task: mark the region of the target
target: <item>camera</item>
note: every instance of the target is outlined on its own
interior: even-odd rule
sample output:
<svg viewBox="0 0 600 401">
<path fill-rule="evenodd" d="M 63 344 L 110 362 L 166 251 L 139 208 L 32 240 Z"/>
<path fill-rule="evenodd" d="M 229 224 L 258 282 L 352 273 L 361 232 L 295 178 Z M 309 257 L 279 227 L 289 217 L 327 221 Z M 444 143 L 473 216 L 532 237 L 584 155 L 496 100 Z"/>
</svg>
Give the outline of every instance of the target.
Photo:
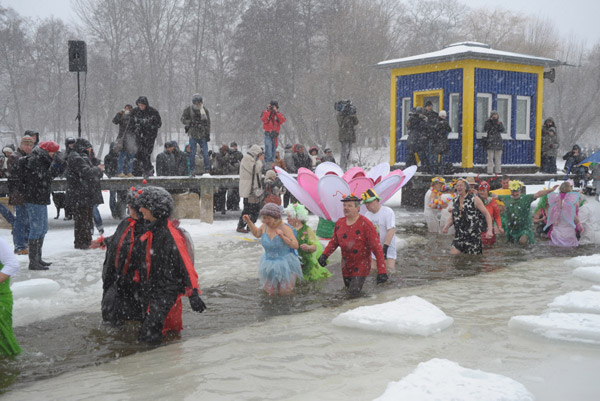
<svg viewBox="0 0 600 401">
<path fill-rule="evenodd" d="M 341 100 L 339 101 L 334 103 L 334 108 L 336 111 L 341 113 L 345 115 L 352 115 L 356 114 L 356 107 L 352 104 L 351 100 Z"/>
</svg>

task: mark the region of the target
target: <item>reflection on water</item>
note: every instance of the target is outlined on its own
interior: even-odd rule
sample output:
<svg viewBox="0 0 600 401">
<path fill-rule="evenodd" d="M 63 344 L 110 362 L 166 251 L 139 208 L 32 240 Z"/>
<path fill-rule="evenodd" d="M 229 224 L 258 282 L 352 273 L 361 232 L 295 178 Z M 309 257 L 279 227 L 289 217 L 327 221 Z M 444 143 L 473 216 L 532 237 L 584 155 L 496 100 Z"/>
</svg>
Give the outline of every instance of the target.
<svg viewBox="0 0 600 401">
<path fill-rule="evenodd" d="M 150 347 L 136 342 L 139 323 L 132 323 L 117 327 L 103 325 L 99 313 L 78 313 L 17 328 L 15 333 L 25 353 L 13 360 L 2 360 L 0 368 L 0 392 L 25 385 L 30 382 L 51 377 L 88 366 L 105 363 L 126 356 L 147 351 Z M 390 275 L 390 282 L 377 287 L 374 273 L 366 282 L 363 289 L 365 297 L 388 291 L 428 284 L 432 282 L 491 272 L 524 261 L 555 257 L 566 257 L 598 253 L 597 246 L 584 246 L 577 249 L 557 249 L 540 240 L 534 246 L 524 247 L 508 245 L 502 237 L 495 246 L 484 250 L 484 255 L 452 257 L 449 253 L 451 236 L 428 234 L 420 214 L 402 212 L 402 217 L 399 221 L 399 236 L 407 241 L 407 247 L 398 250 L 396 273 Z M 193 313 L 184 299 L 184 330 L 181 335 L 169 338 L 166 344 L 195 337 L 207 337 L 213 334 L 229 332 L 237 328 L 264 321 L 276 316 L 296 314 L 323 308 L 337 307 L 349 301 L 343 285 L 339 264 L 332 264 L 329 268 L 333 275 L 329 280 L 316 283 L 302 283 L 298 285 L 294 295 L 270 298 L 260 290 L 258 278 L 242 281 L 236 280 L 202 290 L 209 309 L 201 314 Z M 239 245 L 235 245 L 229 251 L 247 255 L 249 247 L 256 246 L 241 240 Z M 215 250 L 197 243 L 197 250 L 207 258 Z M 220 249 L 218 254 L 210 256 L 215 260 L 227 258 L 226 249 Z"/>
</svg>

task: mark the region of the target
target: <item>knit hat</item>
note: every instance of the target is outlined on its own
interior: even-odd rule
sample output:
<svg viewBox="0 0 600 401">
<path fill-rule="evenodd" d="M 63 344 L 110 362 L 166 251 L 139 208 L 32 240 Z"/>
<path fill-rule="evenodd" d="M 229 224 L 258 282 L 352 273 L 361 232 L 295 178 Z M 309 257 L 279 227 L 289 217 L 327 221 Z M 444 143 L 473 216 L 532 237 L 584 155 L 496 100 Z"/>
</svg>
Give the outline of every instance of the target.
<svg viewBox="0 0 600 401">
<path fill-rule="evenodd" d="M 433 106 L 433 105 L 431 101 L 428 101 L 425 103 L 425 107 L 432 106 Z"/>
<path fill-rule="evenodd" d="M 275 107 L 279 108 L 278 103 L 276 100 L 271 100 L 270 103 L 271 106 L 275 106 Z"/>
<path fill-rule="evenodd" d="M 375 189 L 369 188 L 371 189 L 367 189 L 361 196 L 361 200 L 362 198 L 361 204 L 362 204 L 370 203 L 376 200 L 381 200 L 381 199 L 374 190 Z"/>
<path fill-rule="evenodd" d="M 231 142 L 230 145 L 230 147 L 237 147 L 238 146 L 236 142 Z"/>
<path fill-rule="evenodd" d="M 274 179 L 272 180 L 276 179 L 277 175 L 275 171 L 273 170 L 268 170 L 265 174 L 265 180 L 269 180 Z"/>
<path fill-rule="evenodd" d="M 35 139 L 33 137 L 29 136 L 23 136 L 21 139 L 21 144 L 29 144 L 33 145 L 35 143 Z"/>
<path fill-rule="evenodd" d="M 174 202 L 172 196 L 165 189 L 161 187 L 150 186 L 142 189 L 142 193 L 138 197 L 139 206 L 147 209 L 151 212 L 152 216 L 158 219 L 168 218 L 172 213 L 174 209 Z"/>
<path fill-rule="evenodd" d="M 447 115 L 447 114 L 445 110 L 441 110 L 439 113 L 439 116 L 442 117 L 446 117 Z"/>
<path fill-rule="evenodd" d="M 309 218 L 309 213 L 305 206 L 301 204 L 295 203 L 293 205 L 291 202 L 285 210 L 288 217 L 293 219 L 297 219 L 303 222 L 307 222 Z"/>
<path fill-rule="evenodd" d="M 38 146 L 42 149 L 46 150 L 48 152 L 52 152 L 54 153 L 59 151 L 60 147 L 58 143 L 51 141 L 41 141 Z"/>
<path fill-rule="evenodd" d="M 331 153 L 331 149 L 329 148 L 325 148 L 324 151 L 325 154 L 329 153 L 330 151 Z"/>
<path fill-rule="evenodd" d="M 15 151 L 9 146 L 5 146 L 2 150 L 3 153 L 6 153 L 11 154 Z"/>
<path fill-rule="evenodd" d="M 275 219 L 281 219 L 282 216 L 281 211 L 281 207 L 278 205 L 274 203 L 266 203 L 260 211 L 260 216 L 267 216 L 271 217 Z"/>
<path fill-rule="evenodd" d="M 204 102 L 203 101 L 203 99 L 201 95 L 197 93 L 192 96 L 192 104 L 196 104 Z"/>
</svg>

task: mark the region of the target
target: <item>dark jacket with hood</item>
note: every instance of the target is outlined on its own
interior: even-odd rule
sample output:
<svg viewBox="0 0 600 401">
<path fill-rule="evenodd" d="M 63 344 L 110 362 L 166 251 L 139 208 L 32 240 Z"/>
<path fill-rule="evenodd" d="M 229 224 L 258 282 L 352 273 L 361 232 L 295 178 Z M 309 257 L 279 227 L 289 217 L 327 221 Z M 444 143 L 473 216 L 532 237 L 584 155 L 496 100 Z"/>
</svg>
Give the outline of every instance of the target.
<svg viewBox="0 0 600 401">
<path fill-rule="evenodd" d="M 73 149 L 69 154 L 67 158 L 67 163 L 68 167 L 66 176 L 67 182 L 67 202 L 74 207 L 88 207 L 103 203 L 103 199 L 100 184 L 100 180 L 103 174 L 101 169 L 93 164 L 87 149 L 91 148 L 90 142 L 84 138 L 78 138 Z"/>
<path fill-rule="evenodd" d="M 17 205 L 19 206 L 24 204 L 23 189 L 23 181 L 19 171 L 19 160 L 23 157 L 27 156 L 25 152 L 19 148 L 9 156 L 7 161 L 8 173 L 9 202 L 10 205 Z"/>
<path fill-rule="evenodd" d="M 542 155 L 552 157 L 556 157 L 557 155 L 559 144 L 555 122 L 552 118 L 547 118 L 542 127 L 542 131 L 541 151 Z"/>
<path fill-rule="evenodd" d="M 211 125 L 210 114 L 207 108 L 203 106 L 191 105 L 184 110 L 180 120 L 186 128 L 187 133 L 191 138 L 198 139 L 203 139 L 207 142 L 210 141 L 210 133 Z"/>
<path fill-rule="evenodd" d="M 585 160 L 587 156 L 583 154 L 581 149 L 579 145 L 574 145 L 571 151 L 566 153 L 563 157 L 563 160 L 566 160 L 565 168 L 569 168 L 570 166 L 574 166 L 580 163 L 584 160 Z M 577 149 L 578 151 L 578 155 L 574 155 L 573 150 L 574 150 Z"/>
<path fill-rule="evenodd" d="M 54 178 L 60 175 L 61 171 L 57 166 L 53 165 L 53 160 L 47 151 L 39 147 L 35 147 L 30 155 L 24 157 L 19 160 L 19 174 L 22 180 L 22 191 L 25 203 L 29 203 L 41 205 L 46 205 L 50 204 L 51 190 L 51 183 Z"/>
<path fill-rule="evenodd" d="M 119 153 L 115 149 L 116 142 L 110 142 L 109 152 L 104 158 L 104 162 L 105 168 L 104 173 L 109 177 L 113 177 L 117 176 L 118 167 L 118 163 Z"/>
<path fill-rule="evenodd" d="M 165 143 L 165 150 L 157 156 L 156 161 L 157 176 L 182 176 L 186 175 L 187 169 L 187 164 L 186 155 L 180 151 L 178 145 L 174 140 L 169 142 Z M 172 152 L 168 152 L 166 148 L 170 145 L 174 146 Z"/>
<path fill-rule="evenodd" d="M 484 146 L 486 150 L 503 150 L 503 139 L 501 135 L 505 130 L 502 122 L 498 119 L 493 119 L 490 117 L 485 123 L 484 130 L 487 134 L 487 139 Z"/>
<path fill-rule="evenodd" d="M 141 103 L 146 105 L 145 110 L 141 110 L 138 106 L 134 108 L 131 115 L 133 119 L 135 133 L 138 146 L 143 146 L 147 148 L 153 147 L 157 136 L 158 130 L 162 125 L 162 121 L 159 112 L 154 108 L 149 106 L 148 99 L 144 96 L 140 96 L 136 102 L 136 104 Z"/>
</svg>

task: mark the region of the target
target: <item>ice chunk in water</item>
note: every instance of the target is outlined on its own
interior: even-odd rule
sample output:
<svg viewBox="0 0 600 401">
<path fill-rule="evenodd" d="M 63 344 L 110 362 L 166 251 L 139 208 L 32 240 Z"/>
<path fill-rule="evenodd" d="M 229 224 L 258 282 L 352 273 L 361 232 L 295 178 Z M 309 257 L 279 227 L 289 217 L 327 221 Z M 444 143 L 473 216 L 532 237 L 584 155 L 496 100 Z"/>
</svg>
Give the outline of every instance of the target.
<svg viewBox="0 0 600 401">
<path fill-rule="evenodd" d="M 593 254 L 595 255 L 580 256 L 569 259 L 565 261 L 565 264 L 575 267 L 600 265 L 600 254 Z"/>
<path fill-rule="evenodd" d="M 587 266 L 583 267 L 579 267 L 573 271 L 573 275 L 583 279 L 598 282 L 600 282 L 600 266 Z"/>
<path fill-rule="evenodd" d="M 434 305 L 417 296 L 401 297 L 394 301 L 371 306 L 364 306 L 342 313 L 332 320 L 333 325 L 397 334 L 403 334 L 427 336 L 437 333 L 453 324 L 453 319 Z"/>
<path fill-rule="evenodd" d="M 522 384 L 508 377 L 483 371 L 464 368 L 455 362 L 436 358 L 419 364 L 415 371 L 397 382 L 389 383 L 384 393 L 374 401 L 391 401 L 399 400 L 422 401 L 450 400 L 459 401 L 503 401 L 507 400 L 514 401 L 533 401 L 534 397 Z"/>
<path fill-rule="evenodd" d="M 600 314 L 600 291 L 586 290 L 588 291 L 575 291 L 556 297 L 548 306 L 555 311 L 567 312 L 595 313 Z"/>
<path fill-rule="evenodd" d="M 509 327 L 528 331 L 542 336 L 548 338 L 576 342 L 595 344 L 600 344 L 600 315 L 596 314 L 576 313 L 569 313 L 549 312 L 539 316 L 527 315 L 512 317 L 508 323 Z"/>
<path fill-rule="evenodd" d="M 33 279 L 12 283 L 11 288 L 14 299 L 23 298 L 44 298 L 58 291 L 61 286 L 56 281 L 49 279 L 42 278 L 38 279 Z"/>
</svg>

